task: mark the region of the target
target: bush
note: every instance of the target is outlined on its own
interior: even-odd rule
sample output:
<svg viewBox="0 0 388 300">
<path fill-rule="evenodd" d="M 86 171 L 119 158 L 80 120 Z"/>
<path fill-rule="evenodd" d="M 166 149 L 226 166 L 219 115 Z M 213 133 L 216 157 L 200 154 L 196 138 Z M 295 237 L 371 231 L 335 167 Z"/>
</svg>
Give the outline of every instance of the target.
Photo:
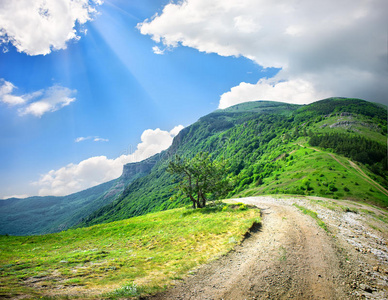
<svg viewBox="0 0 388 300">
<path fill-rule="evenodd" d="M 242 186 L 249 185 L 251 182 L 252 184 L 253 178 L 249 177 L 248 177 L 246 178 L 245 178 L 242 180 L 241 181 L 239 185 L 239 187 L 244 187 Z"/>
<path fill-rule="evenodd" d="M 243 211 L 248 209 L 248 206 L 245 204 L 241 202 L 237 202 L 239 203 L 226 204 L 222 209 L 222 211 L 238 210 Z"/>
<path fill-rule="evenodd" d="M 242 210 L 247 210 L 247 206 L 244 204 L 242 204 L 240 205 L 238 210 L 244 211 Z"/>
</svg>

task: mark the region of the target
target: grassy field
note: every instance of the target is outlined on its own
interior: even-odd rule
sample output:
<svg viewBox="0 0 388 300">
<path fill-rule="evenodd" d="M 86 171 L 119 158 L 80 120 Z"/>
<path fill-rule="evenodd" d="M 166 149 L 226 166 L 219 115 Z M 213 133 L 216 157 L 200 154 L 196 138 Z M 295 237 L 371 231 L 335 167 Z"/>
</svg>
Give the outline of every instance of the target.
<svg viewBox="0 0 388 300">
<path fill-rule="evenodd" d="M 243 239 L 244 235 L 254 223 L 260 222 L 260 213 L 258 209 L 248 209 L 243 205 L 229 205 L 223 207 L 195 210 L 183 208 L 145 215 L 121 221 L 47 235 L 26 237 L 0 236 L 0 298 L 15 297 L 19 295 L 28 295 L 27 299 L 41 299 L 98 298 L 113 299 L 122 297 L 137 296 L 144 293 L 151 293 L 164 288 L 174 280 L 179 280 L 193 268 L 228 252 Z"/>
<path fill-rule="evenodd" d="M 381 207 L 388 207 L 388 196 L 363 176 L 352 164 L 347 158 L 323 150 L 313 149 L 303 144 L 303 140 L 284 150 L 284 155 L 275 162 L 277 167 L 270 177 L 264 179 L 263 185 L 257 186 L 254 184 L 237 195 L 241 197 L 270 194 L 313 195 L 337 199 L 359 200 L 379 205 Z M 373 179 L 374 175 L 365 168 L 363 170 L 369 177 Z"/>
</svg>

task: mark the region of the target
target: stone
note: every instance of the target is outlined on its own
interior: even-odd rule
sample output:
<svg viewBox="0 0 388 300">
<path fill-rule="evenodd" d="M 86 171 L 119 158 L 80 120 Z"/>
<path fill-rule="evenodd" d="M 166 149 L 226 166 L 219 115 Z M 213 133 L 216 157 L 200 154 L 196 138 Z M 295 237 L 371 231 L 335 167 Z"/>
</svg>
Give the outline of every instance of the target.
<svg viewBox="0 0 388 300">
<path fill-rule="evenodd" d="M 373 289 L 369 286 L 365 284 L 360 284 L 360 288 L 365 291 L 369 293 L 372 293 L 373 291 Z"/>
</svg>

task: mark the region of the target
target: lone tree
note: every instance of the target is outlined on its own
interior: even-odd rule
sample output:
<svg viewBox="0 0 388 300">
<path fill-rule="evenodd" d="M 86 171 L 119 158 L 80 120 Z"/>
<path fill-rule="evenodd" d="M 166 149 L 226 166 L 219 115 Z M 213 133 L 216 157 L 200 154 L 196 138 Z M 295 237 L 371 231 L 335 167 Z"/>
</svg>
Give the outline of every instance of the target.
<svg viewBox="0 0 388 300">
<path fill-rule="evenodd" d="M 189 197 L 193 205 L 193 208 L 201 208 L 205 207 L 209 197 L 215 199 L 219 199 L 226 196 L 231 188 L 227 175 L 227 169 L 224 162 L 212 161 L 208 152 L 201 152 L 191 159 L 186 159 L 176 155 L 175 160 L 170 162 L 167 170 L 169 173 L 178 175 L 180 180 L 178 185 L 179 191 Z"/>
</svg>

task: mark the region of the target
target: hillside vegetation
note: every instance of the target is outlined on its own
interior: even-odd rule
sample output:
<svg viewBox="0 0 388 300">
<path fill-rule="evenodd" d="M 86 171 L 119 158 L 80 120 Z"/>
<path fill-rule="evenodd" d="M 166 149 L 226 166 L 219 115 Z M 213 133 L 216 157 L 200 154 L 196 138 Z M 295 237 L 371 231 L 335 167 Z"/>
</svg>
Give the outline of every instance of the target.
<svg viewBox="0 0 388 300">
<path fill-rule="evenodd" d="M 330 98 L 307 105 L 294 105 L 285 103 L 265 101 L 249 102 L 224 109 L 217 110 L 185 128 L 176 136 L 170 148 L 144 161 L 126 165 L 122 176 L 114 181 L 65 197 L 37 197 L 0 201 L 0 234 L 24 235 L 56 232 L 72 227 L 82 227 L 119 220 L 189 204 L 190 200 L 177 196 L 178 178 L 166 172 L 169 163 L 177 154 L 183 158 L 190 159 L 200 152 L 208 152 L 213 160 L 225 161 L 233 187 L 228 197 L 276 194 L 290 194 L 313 195 L 341 199 L 351 199 L 376 204 L 382 207 L 388 207 L 387 126 L 387 107 L 358 99 Z"/>
<path fill-rule="evenodd" d="M 40 236 L 21 237 L 9 236 L 0 236 L 0 299 L 21 296 L 25 299 L 36 299 L 42 296 L 62 295 L 67 299 L 72 296 L 84 299 L 97 298 L 113 299 L 155 292 L 174 280 L 178 280 L 193 268 L 228 252 L 243 239 L 247 231 L 255 224 L 260 223 L 260 210 L 251 209 L 243 204 L 231 204 L 194 210 L 183 208 L 156 213 L 111 223 Z"/>
<path fill-rule="evenodd" d="M 85 226 L 122 219 L 150 212 L 177 207 L 189 200 L 172 197 L 175 193 L 176 178 L 166 172 L 167 164 L 175 154 L 190 158 L 202 151 L 209 152 L 214 160 L 226 160 L 230 172 L 229 176 L 235 187 L 228 197 L 270 194 L 293 194 L 312 195 L 342 199 L 352 199 L 376 204 L 382 207 L 388 207 L 387 132 L 387 110 L 384 106 L 357 99 L 331 98 L 303 106 L 283 103 L 263 101 L 245 103 L 211 113 L 180 132 L 169 149 L 159 155 L 158 161 L 149 174 L 136 180 L 125 189 L 121 196 L 110 204 L 96 211 L 76 226 Z"/>
</svg>

